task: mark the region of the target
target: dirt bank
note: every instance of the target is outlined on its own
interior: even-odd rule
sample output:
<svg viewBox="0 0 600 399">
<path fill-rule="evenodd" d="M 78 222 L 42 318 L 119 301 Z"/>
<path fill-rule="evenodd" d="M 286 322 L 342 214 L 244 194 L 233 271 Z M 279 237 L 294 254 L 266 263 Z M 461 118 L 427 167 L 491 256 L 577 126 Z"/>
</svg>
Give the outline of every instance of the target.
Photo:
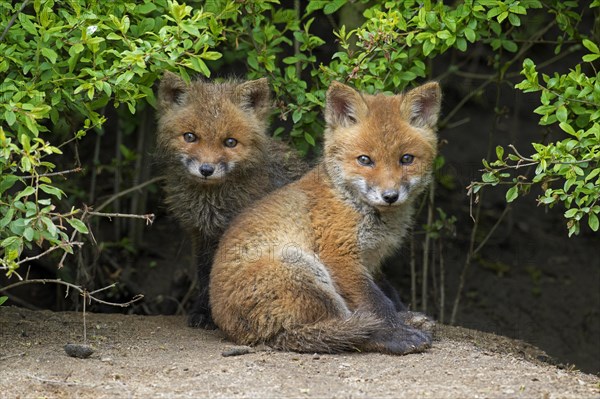
<svg viewBox="0 0 600 399">
<path fill-rule="evenodd" d="M 544 358 L 543 352 L 522 342 L 466 329 L 445 327 L 438 331 L 434 347 L 426 353 L 401 357 L 373 354 L 316 355 L 262 351 L 234 357 L 223 357 L 222 353 L 234 346 L 217 333 L 186 328 L 184 317 L 175 316 L 140 316 L 113 314 L 87 314 L 88 340 L 96 352 L 86 360 L 68 357 L 62 347 L 69 342 L 82 343 L 82 313 L 65 312 L 30 311 L 19 308 L 2 306 L 0 310 L 0 398 L 56 397 L 106 398 L 121 397 L 283 397 L 289 398 L 332 397 L 340 398 L 373 397 L 407 398 L 422 397 L 442 398 L 473 397 L 581 398 L 600 397 L 600 377 L 560 368 L 537 361 Z"/>
</svg>

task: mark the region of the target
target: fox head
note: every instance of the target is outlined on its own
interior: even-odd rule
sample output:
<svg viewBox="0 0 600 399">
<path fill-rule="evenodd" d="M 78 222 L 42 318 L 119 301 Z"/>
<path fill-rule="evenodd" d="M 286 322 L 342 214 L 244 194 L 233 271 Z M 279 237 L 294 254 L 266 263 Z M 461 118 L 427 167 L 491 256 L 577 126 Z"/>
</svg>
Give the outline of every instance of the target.
<svg viewBox="0 0 600 399">
<path fill-rule="evenodd" d="M 325 165 L 333 182 L 358 203 L 382 210 L 392 209 L 414 199 L 427 185 L 431 179 L 432 166 L 437 150 L 436 126 L 440 109 L 441 91 L 437 82 L 430 82 L 399 95 L 371 95 L 363 94 L 344 84 L 333 82 L 327 92 L 325 112 L 326 129 L 325 136 Z"/>
<path fill-rule="evenodd" d="M 161 81 L 158 92 L 158 127 L 157 146 L 159 159 L 181 169 L 195 180 L 208 184 L 221 182 L 229 176 L 250 169 L 254 166 L 263 163 L 265 154 L 267 121 L 270 110 L 270 92 L 266 78 L 243 82 L 212 83 L 199 80 L 186 84 L 179 76 L 166 71 Z"/>
</svg>

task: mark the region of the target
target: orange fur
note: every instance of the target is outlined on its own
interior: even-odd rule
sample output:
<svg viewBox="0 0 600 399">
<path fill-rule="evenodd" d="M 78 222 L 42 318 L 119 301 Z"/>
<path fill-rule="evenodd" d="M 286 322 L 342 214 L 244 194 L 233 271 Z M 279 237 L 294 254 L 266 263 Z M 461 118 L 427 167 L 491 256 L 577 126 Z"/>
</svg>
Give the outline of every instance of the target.
<svg viewBox="0 0 600 399">
<path fill-rule="evenodd" d="M 428 334 L 406 325 L 389 300 L 373 282 L 373 274 L 383 259 L 399 246 L 411 223 L 414 201 L 430 181 L 431 165 L 436 153 L 435 125 L 439 111 L 441 94 L 437 82 L 423 85 L 403 95 L 391 96 L 362 94 L 347 86 L 334 82 L 328 90 L 326 110 L 325 154 L 322 163 L 299 180 L 269 195 L 240 214 L 223 236 L 216 254 L 211 276 L 210 297 L 215 323 L 233 340 L 241 344 L 265 343 L 279 349 L 312 352 L 329 352 L 357 350 L 402 354 L 424 350 L 432 341 Z M 411 162 L 400 162 L 408 153 Z M 366 155 L 371 163 L 362 162 Z"/>
</svg>

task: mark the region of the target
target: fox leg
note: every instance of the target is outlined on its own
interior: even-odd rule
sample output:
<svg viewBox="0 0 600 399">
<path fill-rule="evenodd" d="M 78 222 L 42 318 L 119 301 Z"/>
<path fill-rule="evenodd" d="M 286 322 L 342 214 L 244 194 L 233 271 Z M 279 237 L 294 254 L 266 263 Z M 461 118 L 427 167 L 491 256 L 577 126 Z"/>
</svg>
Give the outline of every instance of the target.
<svg viewBox="0 0 600 399">
<path fill-rule="evenodd" d="M 212 290 L 211 297 L 214 318 L 223 332 L 239 344 L 266 344 L 276 349 L 303 352 L 321 352 L 330 353 L 356 350 L 376 331 L 382 327 L 382 321 L 370 313 L 352 312 L 336 289 L 325 266 L 312 256 L 299 250 L 297 256 L 292 258 L 279 256 L 258 259 L 250 264 L 246 263 L 243 268 L 230 268 L 225 273 L 218 265 L 212 277 L 212 287 L 219 287 L 218 291 Z"/>
<path fill-rule="evenodd" d="M 432 332 L 435 328 L 435 321 L 425 314 L 420 312 L 410 311 L 406 305 L 401 300 L 397 290 L 392 285 L 384 276 L 380 276 L 376 281 L 377 286 L 384 292 L 385 296 L 391 300 L 403 324 L 411 326 L 427 332 Z"/>
<path fill-rule="evenodd" d="M 400 355 L 423 351 L 431 346 L 432 338 L 430 334 L 406 324 L 403 316 L 406 312 L 397 312 L 395 305 L 369 276 L 358 273 L 354 274 L 350 273 L 351 268 L 346 268 L 346 273 L 342 279 L 336 279 L 342 295 L 352 304 L 351 308 L 372 313 L 382 320 L 384 326 L 373 334 L 369 338 L 360 348 L 366 351 L 373 351 Z"/>
<path fill-rule="evenodd" d="M 210 273 L 217 243 L 202 241 L 198 238 L 194 236 L 193 241 L 193 251 L 194 263 L 197 269 L 197 286 L 198 292 L 192 308 L 188 316 L 188 325 L 191 327 L 198 327 L 206 329 L 217 329 L 212 319 L 209 301 L 209 283 Z"/>
</svg>

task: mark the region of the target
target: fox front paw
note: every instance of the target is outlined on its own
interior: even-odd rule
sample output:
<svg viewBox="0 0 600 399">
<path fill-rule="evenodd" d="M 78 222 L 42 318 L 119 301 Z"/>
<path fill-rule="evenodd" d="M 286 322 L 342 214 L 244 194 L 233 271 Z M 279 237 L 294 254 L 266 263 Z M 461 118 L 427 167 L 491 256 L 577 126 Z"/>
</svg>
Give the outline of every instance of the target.
<svg viewBox="0 0 600 399">
<path fill-rule="evenodd" d="M 188 326 L 195 328 L 202 328 L 208 330 L 213 330 L 218 328 L 214 323 L 210 314 L 201 313 L 197 312 L 193 312 L 188 317 Z"/>
</svg>

